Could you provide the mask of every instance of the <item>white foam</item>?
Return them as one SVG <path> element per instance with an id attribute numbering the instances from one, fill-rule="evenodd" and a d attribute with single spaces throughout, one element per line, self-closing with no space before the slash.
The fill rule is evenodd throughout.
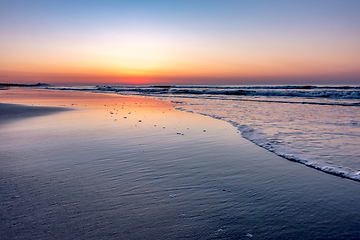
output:
<path id="1" fill-rule="evenodd" d="M 327 173 L 354 180 L 360 181 L 360 172 L 348 167 L 340 165 L 337 165 L 330 161 L 324 162 L 318 160 L 316 156 L 311 156 L 304 154 L 307 150 L 302 152 L 297 149 L 294 149 L 286 145 L 281 145 L 276 141 L 270 140 L 268 136 L 262 132 L 246 124 L 242 124 L 235 119 L 237 118 L 226 116 L 221 116 L 213 114 L 208 114 L 200 111 L 188 110 L 186 106 L 176 106 L 175 109 L 188 112 L 195 113 L 211 117 L 215 119 L 227 121 L 239 130 L 244 138 L 267 150 L 276 154 L 279 156 L 289 160 L 303 164 L 307 166 Z M 225 114 L 221 111 L 218 111 L 217 114 Z M 197 105 L 198 107 L 201 105 Z"/>

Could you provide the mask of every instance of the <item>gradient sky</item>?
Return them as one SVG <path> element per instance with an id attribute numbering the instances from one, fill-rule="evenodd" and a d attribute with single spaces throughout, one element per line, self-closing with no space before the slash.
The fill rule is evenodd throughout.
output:
<path id="1" fill-rule="evenodd" d="M 314 84 L 323 83 L 360 84 L 360 0 L 302 0 L 294 1 L 280 0 L 276 1 L 262 0 L 224 0 L 112 1 L 75 1 L 0 0 L 0 82 L 16 82 L 23 83 L 38 82 L 76 84 L 94 83 L 115 84 Z"/>

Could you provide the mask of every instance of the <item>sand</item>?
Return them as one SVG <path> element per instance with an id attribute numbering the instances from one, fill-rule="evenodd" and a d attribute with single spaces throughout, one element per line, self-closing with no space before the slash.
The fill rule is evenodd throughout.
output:
<path id="1" fill-rule="evenodd" d="M 114 95 L 38 90 L 14 89 L 0 92 L 0 103 L 33 104 L 52 114 L 31 117 L 25 112 L 36 107 L 0 104 L 7 109 L 7 116 L 19 110 L 28 117 L 14 118 L 0 124 L 1 206 L 0 239 L 8 239 L 200 239 L 357 239 L 360 233 L 360 183 L 327 174 L 281 158 L 243 139 L 238 131 L 228 123 L 202 116 L 173 110 L 171 103 L 143 97 L 123 97 Z M 60 107 L 69 108 L 74 111 L 54 111 Z"/>
<path id="2" fill-rule="evenodd" d="M 70 109 L 65 108 L 47 107 L 42 107 L 32 106 L 13 104 L 8 104 L 0 103 L 0 124 L 20 119 L 32 117 L 42 116 L 55 113 L 62 111 L 66 111 Z"/>

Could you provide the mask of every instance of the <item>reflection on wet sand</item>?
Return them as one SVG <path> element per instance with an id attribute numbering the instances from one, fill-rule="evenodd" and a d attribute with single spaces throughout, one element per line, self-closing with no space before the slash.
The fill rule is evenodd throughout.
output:
<path id="1" fill-rule="evenodd" d="M 251 237 L 262 239 L 299 239 L 330 238 L 343 239 L 358 236 L 357 228 L 359 221 L 353 213 L 360 211 L 358 202 L 360 190 L 357 183 L 328 175 L 288 161 L 266 151 L 243 139 L 238 131 L 228 123 L 202 116 L 173 110 L 171 103 L 140 97 L 124 97 L 115 95 L 17 89 L 0 92 L 0 101 L 40 106 L 63 106 L 74 110 L 44 116 L 21 119 L 2 125 L 0 139 L 0 199 L 1 205 L 0 236 L 5 239 L 206 239 L 239 239 Z"/>

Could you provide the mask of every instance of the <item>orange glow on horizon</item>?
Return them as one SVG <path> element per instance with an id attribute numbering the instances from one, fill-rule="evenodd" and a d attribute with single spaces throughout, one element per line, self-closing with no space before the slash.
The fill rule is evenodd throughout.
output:
<path id="1" fill-rule="evenodd" d="M 326 82 L 326 80 L 333 81 L 347 79 L 351 83 L 358 83 L 360 78 L 360 72 L 342 71 L 315 72 L 310 73 L 306 72 L 279 73 L 277 71 L 260 74 L 260 72 L 251 74 L 228 74 L 224 73 L 204 74 L 183 74 L 138 76 L 134 75 L 127 75 L 83 74 L 49 73 L 20 73 L 16 72 L 8 73 L 0 73 L 0 82 L 7 83 L 36 83 L 40 82 L 54 84 L 87 85 L 108 84 L 119 85 L 123 84 L 138 85 L 147 85 L 156 84 L 160 85 L 193 84 L 253 84 L 259 82 L 265 84 L 272 83 L 284 83 L 288 82 L 290 85 L 293 80 L 299 83 L 304 82 L 308 79 L 308 81 Z"/>
<path id="2" fill-rule="evenodd" d="M 44 82 L 52 84 L 108 84 L 192 84 L 257 83 L 279 79 L 287 80 L 290 85 L 294 79 L 311 82 L 320 78 L 322 82 L 336 80 L 340 84 L 347 79 L 360 84 L 360 46 L 359 10 L 360 4 L 355 1 L 342 4 L 331 2 L 325 8 L 320 4 L 309 1 L 298 3 L 283 2 L 275 4 L 252 1 L 248 5 L 236 0 L 226 4 L 216 1 L 211 4 L 202 4 L 193 1 L 176 3 L 170 1 L 159 8 L 147 0 L 141 4 L 130 1 L 112 1 L 101 4 L 63 4 L 47 1 L 37 4 L 25 0 L 20 4 L 10 1 L 1 9 L 5 14 L 0 14 L 0 19 L 7 24 L 1 24 L 0 53 L 0 82 Z"/>

